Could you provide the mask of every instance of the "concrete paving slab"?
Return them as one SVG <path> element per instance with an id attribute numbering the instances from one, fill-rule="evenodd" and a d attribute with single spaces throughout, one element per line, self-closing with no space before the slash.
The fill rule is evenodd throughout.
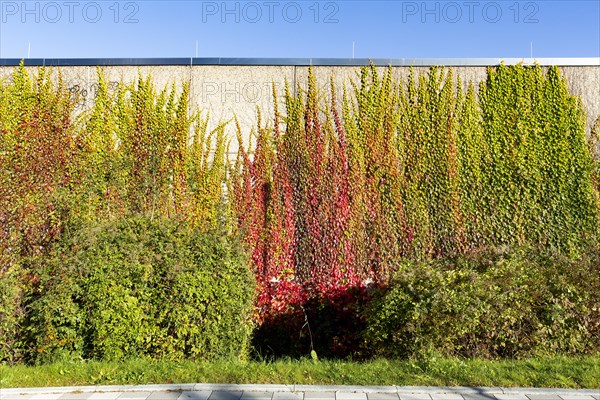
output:
<path id="1" fill-rule="evenodd" d="M 508 394 L 515 394 L 538 395 L 549 395 L 572 394 L 590 394 L 589 390 L 581 389 L 571 389 L 549 388 L 528 388 L 512 387 L 507 388 L 503 388 L 503 393 Z"/>
<path id="2" fill-rule="evenodd" d="M 146 399 L 149 400 L 178 400 L 180 393 L 178 392 L 154 392 Z"/>
<path id="3" fill-rule="evenodd" d="M 303 385 L 263 385 L 189 384 L 187 385 L 137 385 L 115 386 L 54 387 L 40 388 L 9 388 L 0 390 L 0 400 L 173 400 L 600 400 L 600 391 L 596 389 L 517 388 L 435 387 L 358 386 L 332 385 L 319 386 Z M 198 387 L 205 390 L 182 390 Z"/>
<path id="4" fill-rule="evenodd" d="M 148 391 L 149 392 L 127 392 L 120 394 L 122 395 L 118 397 L 118 400 L 147 400 L 148 398 L 152 393 Z"/>
<path id="5" fill-rule="evenodd" d="M 367 394 L 368 400 L 399 400 L 399 395 L 396 393 L 369 393 Z"/>
<path id="6" fill-rule="evenodd" d="M 91 393 L 64 393 L 66 394 L 62 394 L 59 398 L 61 400 L 89 400 Z"/>
<path id="7" fill-rule="evenodd" d="M 395 386 L 362 386 L 364 387 L 357 386 L 353 386 L 353 391 L 365 393 L 369 394 L 370 393 L 384 393 L 397 394 L 399 389 Z"/>
<path id="8" fill-rule="evenodd" d="M 463 395 L 481 395 L 485 396 L 497 394 L 504 394 L 503 389 L 499 387 L 452 387 L 448 389 L 453 389 L 455 393 L 459 393 Z"/>
<path id="9" fill-rule="evenodd" d="M 471 393 L 466 393 L 462 395 L 465 400 L 496 400 L 495 394 L 491 393 L 475 393 L 477 394 Z"/>
<path id="10" fill-rule="evenodd" d="M 335 392 L 331 392 L 327 391 L 328 392 L 309 391 L 305 391 L 304 394 L 304 400 L 335 400 Z"/>
<path id="11" fill-rule="evenodd" d="M 431 396 L 427 393 L 399 393 L 399 396 L 400 400 L 431 400 Z"/>
<path id="12" fill-rule="evenodd" d="M 209 398 L 209 400 L 240 400 L 242 395 L 242 391 L 228 391 L 222 390 L 224 391 L 213 391 Z"/>
<path id="13" fill-rule="evenodd" d="M 497 400 L 529 400 L 527 396 L 524 394 L 520 394 L 514 393 L 516 394 L 497 394 L 493 395 L 495 396 Z"/>
<path id="14" fill-rule="evenodd" d="M 24 394 L 3 394 L 1 395 L 0 396 L 0 400 L 30 400 L 30 396 L 32 395 Z"/>
<path id="15" fill-rule="evenodd" d="M 302 392 L 274 392 L 273 395 L 272 400 L 303 400 L 304 398 L 304 393 Z"/>
<path id="16" fill-rule="evenodd" d="M 208 400 L 212 392 L 210 391 L 186 391 L 181 393 L 178 399 L 179 400 Z"/>
<path id="17" fill-rule="evenodd" d="M 108 392 L 106 393 L 92 393 L 89 399 L 90 400 L 117 400 L 121 393 L 119 392 Z"/>
<path id="18" fill-rule="evenodd" d="M 432 399 L 433 400 L 463 400 L 463 396 L 459 394 L 455 393 L 431 393 L 430 395 Z"/>
<path id="19" fill-rule="evenodd" d="M 336 393 L 336 400 L 367 400 L 367 394 L 365 393 L 349 392 L 339 391 L 337 392 Z"/>
<path id="20" fill-rule="evenodd" d="M 564 394 L 559 396 L 562 398 L 560 399 L 565 400 L 595 400 L 593 395 L 568 395 Z"/>
<path id="21" fill-rule="evenodd" d="M 273 396 L 273 392 L 265 391 L 261 392 L 257 391 L 244 391 L 242 395 L 241 400 L 271 400 Z"/>

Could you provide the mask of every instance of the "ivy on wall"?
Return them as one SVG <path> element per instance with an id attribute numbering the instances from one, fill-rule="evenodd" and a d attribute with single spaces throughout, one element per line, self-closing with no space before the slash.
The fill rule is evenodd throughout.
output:
<path id="1" fill-rule="evenodd" d="M 262 311 L 277 313 L 307 297 L 328 295 L 369 280 L 384 284 L 403 258 L 424 259 L 466 254 L 489 246 L 531 246 L 574 257 L 590 246 L 598 246 L 598 194 L 594 176 L 595 164 L 585 134 L 585 115 L 579 99 L 571 95 L 557 67 L 548 68 L 501 65 L 490 70 L 478 93 L 472 84 L 463 85 L 450 69 L 435 68 L 417 77 L 413 71 L 405 81 L 394 78 L 392 67 L 382 72 L 373 67 L 362 68 L 359 80 L 338 104 L 333 80 L 328 102 L 322 101 L 311 69 L 306 90 L 299 87 L 296 95 L 285 92 L 286 116 L 282 117 L 277 109 L 273 130 L 260 126 L 252 160 L 243 148 L 234 178 L 234 207 L 260 285 Z M 279 129 L 281 118 L 285 118 L 285 133 Z"/>
<path id="2" fill-rule="evenodd" d="M 373 283 L 384 286 L 408 259 L 417 266 L 435 259 L 472 254 L 490 248 L 534 247 L 575 259 L 590 248 L 598 248 L 600 220 L 600 162 L 595 158 L 600 118 L 590 138 L 585 136 L 585 114 L 579 99 L 570 94 L 558 68 L 527 67 L 520 65 L 491 67 L 478 89 L 470 82 L 463 83 L 450 69 L 435 67 L 425 74 L 412 73 L 405 79 L 395 78 L 392 68 L 362 67 L 357 80 L 343 90 L 342 98 L 336 97 L 338 83 L 331 79 L 330 93 L 321 93 L 312 69 L 306 86 L 274 93 L 274 120 L 265 123 L 258 112 L 253 148 L 240 147 L 236 163 L 228 162 L 225 123 L 209 132 L 209 120 L 190 104 L 188 83 L 157 90 L 150 77 L 139 77 L 133 84 L 120 84 L 112 91 L 100 70 L 96 103 L 75 120 L 73 114 L 75 101 L 61 80 L 42 67 L 31 77 L 22 64 L 8 79 L 0 80 L 0 334 L 0 359 L 19 359 L 18 344 L 24 341 L 20 327 L 27 316 L 27 305 L 39 292 L 40 270 L 52 248 L 64 234 L 90 224 L 124 220 L 133 216 L 172 219 L 204 232 L 218 229 L 241 237 L 258 287 L 254 321 L 263 323 L 284 313 L 300 313 L 309 300 L 324 299 L 337 307 L 348 303 L 347 289 L 364 289 Z M 285 109 L 278 109 L 278 98 L 283 95 Z"/>

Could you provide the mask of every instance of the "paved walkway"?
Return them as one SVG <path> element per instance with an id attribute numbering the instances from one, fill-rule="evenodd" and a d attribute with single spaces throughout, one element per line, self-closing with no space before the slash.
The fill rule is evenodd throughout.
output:
<path id="1" fill-rule="evenodd" d="M 376 386 L 321 386 L 299 385 L 239 385 L 217 384 L 188 384 L 184 385 L 99 386 L 70 387 L 56 388 L 5 389 L 0 388 L 0 400 L 211 400 L 600 400 L 600 389 L 584 390 L 525 388 L 436 387 Z"/>

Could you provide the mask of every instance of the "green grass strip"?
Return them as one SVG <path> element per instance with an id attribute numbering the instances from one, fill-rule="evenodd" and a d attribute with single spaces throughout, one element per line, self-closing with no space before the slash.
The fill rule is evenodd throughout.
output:
<path id="1" fill-rule="evenodd" d="M 198 362 L 186 361 L 180 362 L 139 359 L 117 362 L 100 361 L 78 362 L 62 362 L 39 366 L 0 366 L 0 387 L 41 387 L 87 385 L 195 383 L 282 384 L 388 385 L 411 386 L 429 385 L 436 386 L 483 386 L 569 388 L 600 388 L 600 357 L 547 357 L 522 360 L 468 360 L 441 358 L 433 358 L 421 361 L 393 360 L 380 359 L 366 362 L 294 360 L 281 360 L 273 362 Z"/>

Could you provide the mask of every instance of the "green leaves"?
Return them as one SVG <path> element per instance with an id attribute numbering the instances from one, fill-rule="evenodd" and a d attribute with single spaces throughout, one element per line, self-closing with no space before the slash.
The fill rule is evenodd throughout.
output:
<path id="1" fill-rule="evenodd" d="M 29 343 L 28 356 L 33 359 L 64 347 L 74 354 L 113 357 L 140 353 L 193 355 L 237 353 L 250 326 L 229 317 L 246 312 L 247 291 L 229 296 L 230 284 L 237 287 L 240 270 L 226 236 L 234 232 L 242 238 L 252 266 L 242 274 L 254 272 L 259 290 L 257 321 L 296 309 L 312 299 L 332 298 L 354 287 L 386 283 L 408 260 L 423 261 L 476 253 L 482 248 L 531 246 L 575 259 L 598 247 L 600 198 L 597 126 L 588 142 L 585 135 L 585 119 L 580 100 L 570 94 L 558 68 L 503 66 L 488 69 L 488 78 L 477 87 L 456 77 L 452 70 L 436 67 L 421 75 L 412 70 L 406 79 L 397 78 L 394 68 L 363 67 L 338 104 L 334 79 L 328 99 L 319 90 L 319 81 L 311 68 L 306 86 L 284 92 L 285 112 L 276 108 L 272 126 L 258 118 L 254 147 L 240 149 L 236 166 L 228 164 L 226 122 L 210 130 L 209 120 L 190 104 L 190 84 L 175 82 L 169 88 L 156 88 L 150 75 L 130 84 L 109 85 L 100 69 L 94 106 L 73 120 L 74 101 L 59 77 L 42 67 L 33 75 L 21 64 L 10 79 L 0 80 L 0 328 L 0 358 L 13 361 L 23 356 L 24 343 Z M 481 277 L 456 272 L 416 282 L 426 291 L 432 281 L 453 289 L 412 300 L 413 287 L 390 303 L 407 310 L 407 332 L 419 332 L 427 307 L 442 307 L 435 312 L 461 320 L 460 336 L 470 331 L 481 311 L 460 294 L 468 279 Z M 580 348 L 581 340 L 562 333 L 576 319 L 570 313 L 578 288 L 559 284 L 549 289 L 555 301 L 540 320 L 547 334 Z M 528 344 L 515 339 L 510 330 L 522 321 L 517 313 L 506 312 L 495 329 L 502 346 Z M 88 247 L 83 239 L 61 258 L 53 252 L 62 237 L 83 233 L 100 247 Z M 152 314 L 154 295 L 166 304 L 174 298 L 180 306 L 166 326 L 149 322 L 170 320 L 165 309 Z M 181 236 L 167 227 L 134 222 L 132 215 L 177 221 Z M 191 244 L 182 238 L 196 227 L 201 233 L 220 229 L 227 234 Z M 497 301 L 520 301 L 538 283 L 519 271 L 529 288 L 526 292 L 510 291 Z M 98 241 L 89 224 L 101 226 L 112 220 L 112 240 Z M 209 311 L 214 299 L 222 299 L 226 311 Z M 232 342 L 219 333 L 223 323 L 231 327 Z M 103 323 L 82 328 L 91 314 Z M 444 308 L 440 295 L 453 299 L 452 308 Z M 82 301 L 81 286 L 94 293 Z M 109 304 L 113 312 L 100 312 L 100 304 Z M 74 263 L 62 268 L 68 252 Z M 118 221 L 133 223 L 128 231 Z M 123 321 L 136 321 L 130 331 Z M 19 330 L 30 321 L 29 331 Z"/>
<path id="2" fill-rule="evenodd" d="M 47 261 L 43 277 L 45 285 L 39 288 L 34 299 L 28 307 L 30 311 L 28 348 L 36 349 L 27 357 L 31 361 L 48 361 L 58 353 L 86 358 L 107 359 L 121 359 L 137 356 L 209 359 L 224 357 L 246 358 L 252 324 L 251 317 L 254 294 L 254 283 L 241 250 L 234 240 L 224 237 L 222 232 L 205 233 L 197 229 L 191 229 L 180 221 L 157 218 L 138 217 L 90 225 L 63 239 Z"/>
<path id="3" fill-rule="evenodd" d="M 568 93 L 566 84 L 557 67 L 551 67 L 545 76 L 541 67 L 503 66 L 490 70 L 487 81 L 481 86 L 480 93 L 488 161 L 483 164 L 484 182 L 483 192 L 490 207 L 483 213 L 488 230 L 494 229 L 495 244 L 534 244 L 554 249 L 564 254 L 575 255 L 588 245 L 598 246 L 598 201 L 592 183 L 591 169 L 592 159 L 586 143 L 584 113 L 579 101 Z"/>
<path id="4" fill-rule="evenodd" d="M 91 170 L 90 194 L 96 193 L 97 198 L 91 202 L 94 215 L 100 214 L 102 218 L 117 217 L 137 212 L 166 216 L 185 216 L 192 225 L 210 229 L 223 221 L 217 214 L 223 206 L 224 197 L 223 188 L 226 177 L 226 141 L 223 124 L 218 125 L 212 132 L 208 132 L 208 117 L 203 119 L 197 111 L 190 111 L 189 94 L 189 83 L 184 82 L 178 90 L 175 85 L 157 92 L 150 76 L 146 77 L 139 76 L 136 84 L 128 86 L 120 85 L 114 95 L 107 92 L 103 71 L 99 71 L 99 84 L 98 99 L 94 105 L 85 124 L 91 148 Z"/>
<path id="5" fill-rule="evenodd" d="M 588 253 L 585 258 L 576 262 L 564 258 L 524 249 L 517 249 L 508 252 L 496 249 L 469 256 L 420 262 L 405 262 L 391 281 L 389 288 L 372 302 L 367 313 L 369 321 L 366 333 L 367 342 L 377 356 L 420 358 L 433 351 L 444 356 L 488 358 L 522 358 L 547 354 L 594 354 L 600 351 L 600 332 L 598 324 L 598 312 L 593 310 L 598 304 L 595 294 L 599 288 L 598 272 L 599 260 L 597 250 Z"/>

